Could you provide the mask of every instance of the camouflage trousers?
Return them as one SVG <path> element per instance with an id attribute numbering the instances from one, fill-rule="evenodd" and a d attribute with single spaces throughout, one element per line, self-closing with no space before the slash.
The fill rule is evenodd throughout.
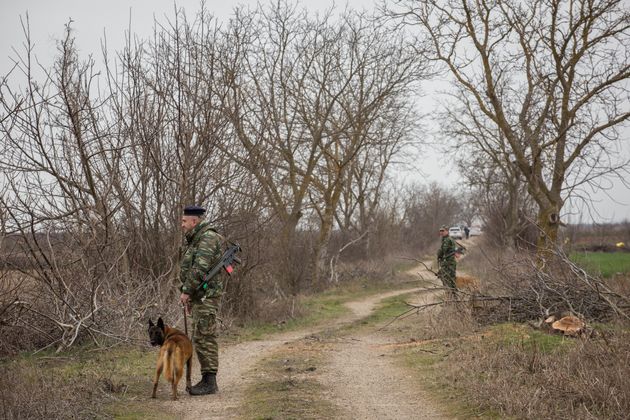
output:
<path id="1" fill-rule="evenodd" d="M 219 298 L 206 298 L 203 302 L 196 302 L 192 303 L 192 320 L 193 324 L 192 333 L 192 341 L 195 349 L 202 373 L 216 373 L 219 365 L 218 356 L 217 330 L 216 319 L 218 308 Z"/>
<path id="2" fill-rule="evenodd" d="M 447 260 L 439 263 L 438 277 L 441 281 L 444 287 L 448 287 L 452 289 L 456 289 L 455 279 L 456 275 L 456 262 Z"/>

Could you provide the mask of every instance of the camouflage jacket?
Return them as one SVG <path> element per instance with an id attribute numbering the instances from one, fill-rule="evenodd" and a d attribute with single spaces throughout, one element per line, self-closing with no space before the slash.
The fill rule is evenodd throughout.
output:
<path id="1" fill-rule="evenodd" d="M 444 236 L 446 237 L 442 237 L 441 245 L 438 251 L 437 255 L 438 259 L 438 263 L 443 262 L 455 262 L 455 255 L 457 248 L 455 241 L 449 236 Z"/>
<path id="2" fill-rule="evenodd" d="M 193 301 L 198 301 L 205 297 L 216 297 L 222 294 L 223 288 L 222 275 L 219 274 L 209 281 L 208 287 L 205 292 L 196 292 L 197 288 L 202 282 L 206 274 L 220 261 L 222 254 L 221 245 L 223 238 L 206 222 L 202 222 L 192 230 L 186 234 L 186 242 L 182 250 L 183 251 L 180 266 L 180 270 L 181 292 L 191 295 Z"/>

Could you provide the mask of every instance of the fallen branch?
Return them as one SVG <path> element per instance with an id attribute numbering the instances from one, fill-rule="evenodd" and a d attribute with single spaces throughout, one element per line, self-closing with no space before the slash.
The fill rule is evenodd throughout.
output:
<path id="1" fill-rule="evenodd" d="M 425 269 L 433 274 L 437 277 L 438 275 L 438 273 L 432 269 L 432 266 L 430 267 L 423 261 L 420 260 L 415 258 L 409 257 L 398 257 L 401 259 L 409 260 L 414 261 L 420 264 L 425 267 Z"/>

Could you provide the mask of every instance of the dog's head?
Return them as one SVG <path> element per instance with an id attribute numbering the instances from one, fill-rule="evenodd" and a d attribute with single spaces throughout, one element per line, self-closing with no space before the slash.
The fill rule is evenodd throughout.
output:
<path id="1" fill-rule="evenodd" d="M 160 346 L 164 343 L 165 331 L 165 326 L 161 317 L 157 320 L 157 325 L 153 324 L 152 320 L 149 318 L 149 323 L 148 332 L 151 345 L 156 346 Z"/>

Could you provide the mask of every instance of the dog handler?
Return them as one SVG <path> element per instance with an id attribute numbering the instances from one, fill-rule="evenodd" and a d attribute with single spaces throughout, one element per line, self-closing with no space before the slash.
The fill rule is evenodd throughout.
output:
<path id="1" fill-rule="evenodd" d="M 188 312 L 192 312 L 192 340 L 201 369 L 202 379 L 188 391 L 192 395 L 203 395 L 216 393 L 218 389 L 216 378 L 218 367 L 218 345 L 216 335 L 216 318 L 219 302 L 223 289 L 222 275 L 218 274 L 209 281 L 209 287 L 205 290 L 197 291 L 205 276 L 220 260 L 222 255 L 221 248 L 222 237 L 202 218 L 207 210 L 198 206 L 188 206 L 184 208 L 182 219 L 182 229 L 185 235 L 185 241 L 180 268 L 181 291 L 180 300 Z"/>

